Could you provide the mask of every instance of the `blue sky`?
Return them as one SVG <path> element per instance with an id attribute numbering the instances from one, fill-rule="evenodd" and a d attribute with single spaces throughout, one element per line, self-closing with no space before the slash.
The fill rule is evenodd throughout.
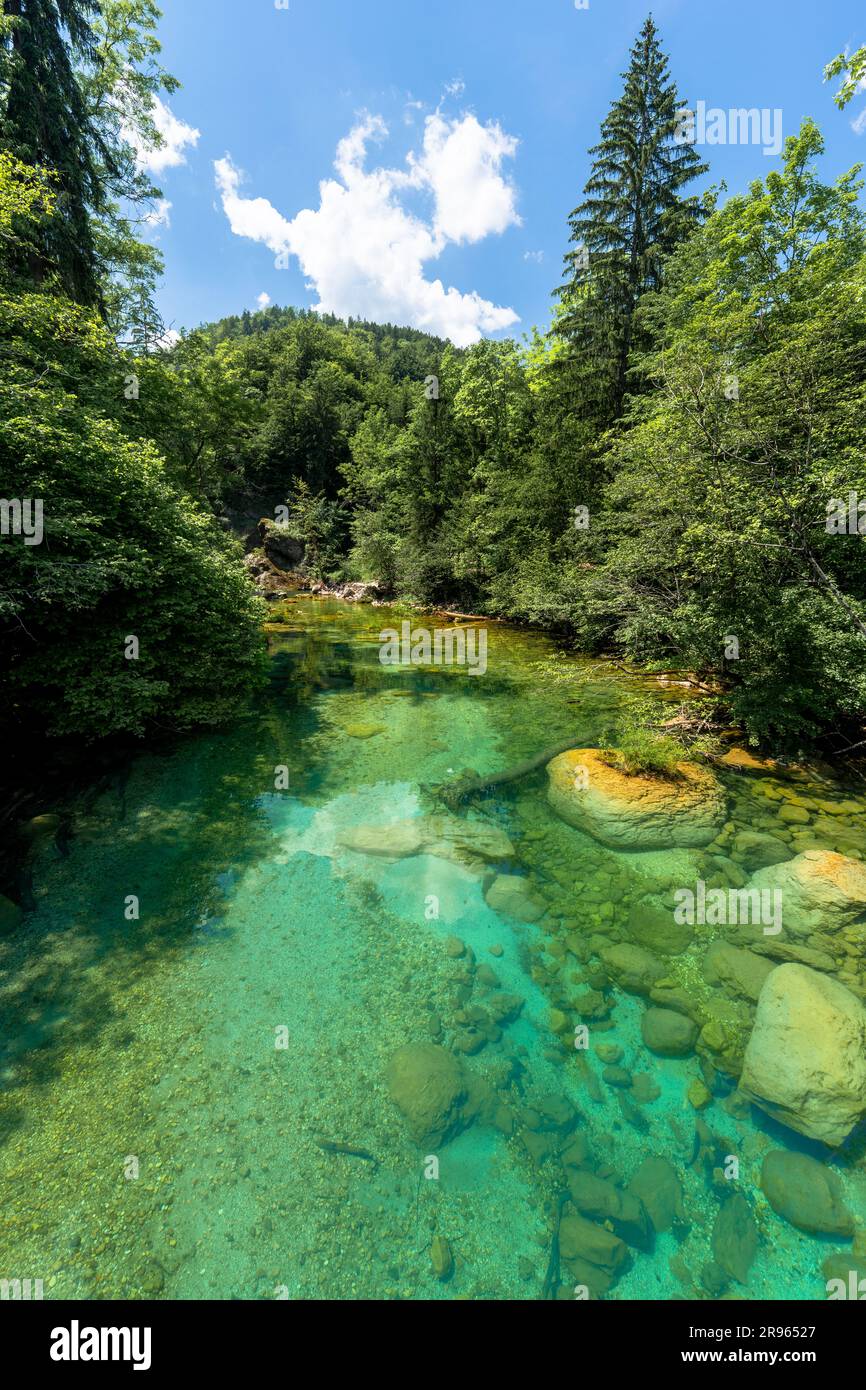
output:
<path id="1" fill-rule="evenodd" d="M 415 324 L 469 343 L 480 334 L 521 334 L 549 322 L 551 291 L 559 280 L 569 212 L 580 199 L 600 121 L 621 89 L 620 74 L 649 7 L 646 0 L 589 0 L 588 10 L 564 0 L 293 0 L 282 10 L 271 0 L 162 0 L 163 62 L 184 84 L 168 101 L 174 122 L 157 176 L 168 204 L 162 224 L 151 229 L 167 261 L 159 301 L 166 323 L 179 330 L 269 301 Z M 692 107 L 781 109 L 783 134 L 794 132 L 805 115 L 815 116 L 826 136 L 825 174 L 832 177 L 866 156 L 866 92 L 841 114 L 820 74 L 835 53 L 866 42 L 864 0 L 724 0 L 657 0 L 651 8 L 681 96 Z M 706 147 L 711 181 L 736 192 L 775 165 L 759 143 Z"/>

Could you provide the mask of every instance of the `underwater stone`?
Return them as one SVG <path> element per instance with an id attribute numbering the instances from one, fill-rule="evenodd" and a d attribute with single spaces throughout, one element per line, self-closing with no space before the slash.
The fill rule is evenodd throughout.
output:
<path id="1" fill-rule="evenodd" d="M 693 1050 L 699 1031 L 697 1025 L 690 1019 L 680 1013 L 651 1006 L 641 1017 L 641 1032 L 645 1045 L 653 1052 L 665 1057 L 678 1057 L 685 1056 Z"/>
<path id="2" fill-rule="evenodd" d="M 432 1267 L 435 1277 L 442 1282 L 446 1281 L 454 1271 L 454 1260 L 450 1244 L 446 1238 L 437 1235 L 433 1237 L 430 1253 Z"/>
<path id="3" fill-rule="evenodd" d="M 679 923 L 661 898 L 655 895 L 648 895 L 633 905 L 629 914 L 628 933 L 637 945 L 659 955 L 679 955 L 686 951 L 694 938 L 694 927 L 687 922 Z"/>
<path id="4" fill-rule="evenodd" d="M 613 1233 L 593 1223 L 579 1215 L 567 1215 L 561 1220 L 559 1238 L 562 1257 L 567 1261 L 582 1260 L 611 1274 L 622 1271 L 629 1259 L 627 1245 Z"/>
<path id="5" fill-rule="evenodd" d="M 717 1298 L 721 1295 L 728 1283 L 728 1275 L 716 1261 L 710 1261 L 704 1265 L 701 1272 L 700 1281 L 703 1288 L 712 1298 Z"/>
<path id="6" fill-rule="evenodd" d="M 642 1201 L 632 1192 L 620 1190 L 610 1181 L 585 1172 L 575 1171 L 569 1174 L 568 1183 L 572 1201 L 582 1215 L 604 1222 L 609 1221 L 617 1235 L 629 1245 L 640 1250 L 649 1250 L 652 1245 L 652 1230 L 648 1215 Z"/>
<path id="7" fill-rule="evenodd" d="M 444 1048 L 431 1042 L 415 1042 L 401 1047 L 389 1060 L 386 1070 L 386 1083 L 392 1099 L 403 1115 L 413 1139 L 420 1145 L 434 1147 L 445 1142 L 466 1127 L 467 1122 L 461 1110 L 467 1099 L 467 1079 L 460 1061 Z"/>
<path id="8" fill-rule="evenodd" d="M 608 1065 L 603 1068 L 602 1074 L 602 1078 L 609 1086 L 627 1088 L 631 1086 L 632 1082 L 631 1074 L 623 1067 L 616 1065 Z"/>
<path id="9" fill-rule="evenodd" d="M 846 1297 L 856 1297 L 859 1302 L 866 1292 L 866 1261 L 857 1257 L 856 1253 L 834 1252 L 825 1259 L 820 1268 L 826 1280 L 841 1280 L 846 1290 Z M 854 1295 L 850 1291 L 852 1286 L 858 1291 Z"/>
<path id="10" fill-rule="evenodd" d="M 693 1108 L 700 1111 L 710 1105 L 712 1101 L 712 1094 L 702 1079 L 696 1078 L 689 1083 L 686 1094 L 689 1102 Z"/>
<path id="11" fill-rule="evenodd" d="M 601 950 L 600 955 L 604 965 L 613 980 L 626 992 L 642 995 L 647 995 L 655 982 L 664 977 L 667 967 L 652 953 L 632 943 L 621 943 L 606 946 Z"/>
<path id="12" fill-rule="evenodd" d="M 775 1149 L 765 1156 L 761 1174 L 761 1187 L 774 1211 L 797 1228 L 815 1234 L 852 1235 L 854 1228 L 853 1219 L 845 1207 L 841 1183 L 836 1173 L 810 1156 Z"/>
<path id="13" fill-rule="evenodd" d="M 548 765 L 548 801 L 559 817 L 612 849 L 650 850 L 674 847 L 699 848 L 711 843 L 725 817 L 727 796 L 710 770 L 687 762 L 679 763 L 677 778 L 650 777 L 642 774 L 630 776 L 606 764 L 596 749 L 576 749 L 558 755 Z"/>
<path id="14" fill-rule="evenodd" d="M 791 851 L 785 843 L 772 834 L 764 834 L 754 831 L 741 831 L 734 837 L 732 848 L 734 854 L 750 872 L 784 862 L 791 858 Z"/>
<path id="15" fill-rule="evenodd" d="M 546 911 L 547 903 L 532 892 L 526 879 L 518 875 L 500 875 L 496 876 L 492 883 L 485 893 L 486 904 L 493 910 L 526 923 L 536 922 Z"/>
<path id="16" fill-rule="evenodd" d="M 681 1182 L 674 1166 L 668 1159 L 660 1156 L 650 1156 L 644 1160 L 628 1184 L 628 1190 L 640 1198 L 647 1211 L 656 1232 L 665 1232 L 675 1225 L 682 1226 L 686 1221 Z"/>
<path id="17" fill-rule="evenodd" d="M 712 1248 L 716 1263 L 730 1276 L 742 1284 L 746 1284 L 749 1271 L 757 1250 L 758 1238 L 757 1228 L 749 1205 L 742 1193 L 734 1193 L 724 1202 L 717 1215 L 712 1237 Z"/>
<path id="18" fill-rule="evenodd" d="M 764 957 L 747 950 L 740 949 L 722 941 L 715 941 L 709 947 L 704 961 L 703 974 L 708 983 L 715 985 L 720 984 L 732 995 L 756 1002 L 767 976 L 776 967 Z"/>
<path id="19" fill-rule="evenodd" d="M 420 854 L 428 854 L 476 868 L 482 860 L 496 862 L 514 857 L 514 847 L 505 832 L 488 823 L 443 816 L 430 816 L 406 819 L 383 825 L 360 825 L 345 832 L 338 840 L 341 847 L 357 852 L 396 860 Z"/>
<path id="20" fill-rule="evenodd" d="M 840 1145 L 866 1113 L 866 1007 L 839 981 L 798 964 L 784 964 L 771 971 L 760 993 L 755 1023 L 746 1048 L 740 1084 L 742 1091 L 769 1115 L 795 1131 L 834 1146 Z"/>

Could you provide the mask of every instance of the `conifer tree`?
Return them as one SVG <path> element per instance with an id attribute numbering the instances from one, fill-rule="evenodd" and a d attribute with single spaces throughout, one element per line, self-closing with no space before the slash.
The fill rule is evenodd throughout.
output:
<path id="1" fill-rule="evenodd" d="M 30 166 L 40 166 L 54 175 L 58 212 L 45 229 L 49 240 L 40 256 L 29 256 L 28 270 L 37 279 L 44 278 L 48 265 L 56 269 L 65 292 L 80 303 L 96 304 L 100 297 L 89 209 L 99 207 L 103 199 L 97 165 L 100 157 L 107 158 L 97 131 L 88 118 L 82 91 L 74 70 L 75 57 L 86 59 L 92 51 L 93 35 L 90 21 L 99 8 L 95 0 L 3 0 L 3 23 L 0 35 L 3 62 L 0 71 L 0 144 L 15 157 Z"/>
<path id="2" fill-rule="evenodd" d="M 633 49 L 622 96 L 614 103 L 601 128 L 601 141 L 589 151 L 594 160 L 582 201 L 569 218 L 572 248 L 565 256 L 566 281 L 559 291 L 563 304 L 556 331 L 570 345 L 565 360 L 576 376 L 579 413 L 599 428 L 606 428 L 619 415 L 626 389 L 628 360 L 634 341 L 634 313 L 641 294 L 660 286 L 662 260 L 690 233 L 700 214 L 698 198 L 680 196 L 684 186 L 707 169 L 691 145 L 677 141 L 680 104 L 653 21 L 649 16 Z"/>

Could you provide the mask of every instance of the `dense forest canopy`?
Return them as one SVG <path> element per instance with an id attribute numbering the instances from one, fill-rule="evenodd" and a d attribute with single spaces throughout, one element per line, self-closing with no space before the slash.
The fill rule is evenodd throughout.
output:
<path id="1" fill-rule="evenodd" d="M 49 735 L 91 739 L 224 721 L 243 705 L 262 670 L 261 613 L 225 519 L 288 507 L 311 574 L 324 580 L 371 579 L 406 602 L 454 607 L 551 627 L 581 648 L 654 667 L 699 673 L 753 739 L 797 750 L 818 739 L 835 751 L 858 744 L 866 711 L 866 554 L 859 525 L 830 526 L 833 502 L 866 496 L 866 242 L 857 169 L 828 184 L 818 176 L 821 132 L 807 120 L 767 177 L 728 201 L 693 191 L 706 166 L 677 136 L 678 94 L 651 19 L 633 46 L 620 97 L 603 122 L 585 192 L 563 233 L 566 280 L 553 291 L 552 325 L 522 342 L 486 339 L 464 350 L 415 329 L 334 318 L 277 306 L 200 327 L 166 348 L 152 298 L 160 257 L 136 230 L 156 190 L 138 169 L 130 136 L 157 144 L 152 100 L 177 82 L 161 68 L 152 0 L 4 0 L 0 46 L 0 450 L 4 499 L 41 499 L 45 534 L 39 545 L 5 532 L 0 543 L 1 719 Z M 843 103 L 863 64 L 859 54 L 831 63 Z"/>

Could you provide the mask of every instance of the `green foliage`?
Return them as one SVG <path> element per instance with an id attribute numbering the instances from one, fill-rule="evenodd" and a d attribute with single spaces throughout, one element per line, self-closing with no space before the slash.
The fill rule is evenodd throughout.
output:
<path id="1" fill-rule="evenodd" d="M 0 626 L 5 656 L 0 684 L 0 723 L 24 736 L 71 736 L 88 741 L 120 733 L 139 734 L 154 726 L 176 729 L 221 722 L 243 709 L 262 672 L 263 652 L 258 622 L 263 613 L 240 563 L 240 548 L 223 534 L 215 520 L 172 483 L 153 443 L 127 438 L 117 418 L 124 402 L 123 386 L 134 360 L 120 353 L 96 312 L 58 293 L 24 287 L 0 258 L 0 348 L 5 363 L 0 391 L 0 470 L 6 497 L 41 501 L 45 532 L 40 544 L 26 545 L 23 535 L 4 535 L 0 541 Z M 39 217 L 50 215 L 50 197 L 41 181 L 8 157 L 0 159 L 0 245 L 5 249 L 12 235 L 26 236 Z M 138 638 L 139 659 L 126 659 L 128 637 Z"/>
<path id="2" fill-rule="evenodd" d="M 657 388 L 634 405 L 626 428 L 611 442 L 606 557 L 586 578 L 599 634 L 639 659 L 665 655 L 673 664 L 716 673 L 728 685 L 732 715 L 758 737 L 796 746 L 828 728 L 842 727 L 866 708 L 866 559 L 861 535 L 829 534 L 826 522 L 830 499 L 866 494 L 863 411 L 866 406 L 866 261 L 855 171 L 831 186 L 820 183 L 813 166 L 823 147 L 815 126 L 807 122 L 799 136 L 787 141 L 783 170 L 725 204 L 670 262 L 665 289 L 645 301 L 641 312 L 657 346 L 641 365 Z M 730 637 L 736 638 L 739 651 L 729 658 Z"/>
<path id="3" fill-rule="evenodd" d="M 333 580 L 343 577 L 342 556 L 345 550 L 345 520 L 341 505 L 321 494 L 312 494 L 305 480 L 301 479 L 296 482 L 287 502 L 289 515 L 286 530 L 288 535 L 304 544 L 304 571 L 315 578 Z"/>
<path id="4" fill-rule="evenodd" d="M 843 79 L 834 99 L 839 109 L 844 109 L 862 87 L 864 77 L 866 77 L 866 44 L 852 54 L 840 53 L 825 67 L 824 76 L 826 81 L 842 75 Z"/>
<path id="5" fill-rule="evenodd" d="M 680 776 L 678 765 L 683 761 L 683 751 L 679 744 L 671 738 L 656 734 L 646 728 L 632 727 L 621 732 L 616 747 L 603 749 L 600 754 L 603 762 L 629 775 L 649 775 L 673 780 Z"/>

